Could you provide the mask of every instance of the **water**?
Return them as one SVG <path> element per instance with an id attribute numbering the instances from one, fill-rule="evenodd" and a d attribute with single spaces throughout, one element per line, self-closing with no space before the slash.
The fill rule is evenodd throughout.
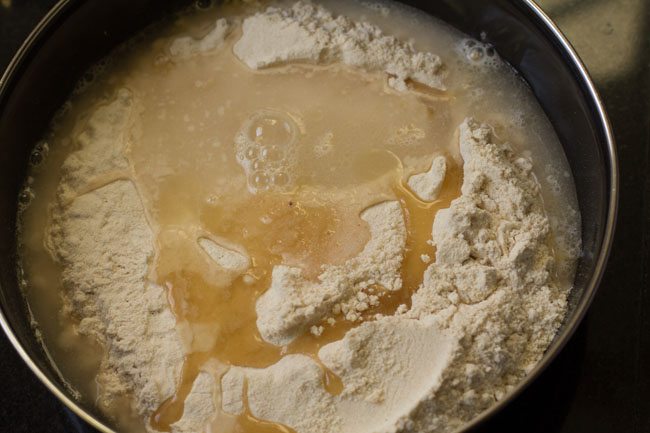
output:
<path id="1" fill-rule="evenodd" d="M 334 326 L 325 322 L 323 335 L 306 334 L 284 349 L 262 341 L 255 324 L 255 301 L 269 286 L 272 267 L 280 263 L 301 267 L 309 278 L 317 278 L 321 264 L 339 264 L 361 252 L 370 234 L 359 214 L 370 205 L 392 198 L 402 202 L 408 230 L 407 250 L 402 271 L 404 286 L 397 294 L 376 288 L 381 303 L 363 317 L 370 321 L 375 313 L 391 314 L 401 304 L 408 305 L 427 265 L 419 257 L 424 254 L 434 257 L 436 252 L 427 242 L 435 213 L 460 194 L 462 174 L 455 129 L 469 115 L 494 125 L 500 139 L 511 141 L 517 150 L 532 157 L 551 221 L 555 221 L 553 242 L 560 262 L 556 275 L 560 284 L 571 285 L 574 264 L 565 257 L 564 246 L 574 243 L 579 229 L 575 191 L 559 141 L 528 88 L 490 47 L 472 40 L 437 21 L 391 3 L 369 5 L 326 0 L 329 9 L 372 22 L 403 39 L 412 39 L 418 49 L 440 54 L 447 68 L 447 92 L 420 91 L 400 94 L 385 88 L 385 78 L 338 66 L 290 65 L 257 72 L 250 71 L 233 56 L 231 48 L 240 34 L 237 28 L 217 54 L 177 61 L 167 56 L 169 44 L 177 35 L 203 36 L 218 16 L 238 16 L 251 6 L 198 7 L 126 48 L 88 75 L 53 123 L 49 134 L 33 153 L 31 182 L 20 198 L 25 208 L 21 217 L 22 262 L 27 282 L 26 294 L 35 319 L 40 325 L 45 346 L 70 385 L 89 401 L 96 397 L 95 376 L 103 350 L 96 344 L 73 333 L 75 318 L 61 313 L 60 269 L 43 245 L 49 206 L 54 200 L 62 162 L 75 147 L 75 141 L 90 113 L 115 95 L 119 88 L 127 88 L 137 97 L 137 113 L 127 134 L 132 179 L 136 182 L 157 239 L 157 256 L 149 271 L 153 280 L 169 290 L 170 305 L 179 322 L 195 330 L 198 347 L 187 357 L 177 393 L 152 416 L 151 423 L 164 431 L 182 415 L 183 401 L 203 363 L 215 359 L 223 365 L 270 366 L 287 353 L 305 353 L 318 362 L 318 348 L 341 337 L 355 324 L 339 318 Z M 254 265 L 244 275 L 230 281 L 217 271 L 196 242 L 202 235 L 224 239 L 246 249 Z M 449 171 L 439 199 L 429 204 L 413 196 L 404 184 L 410 175 L 427 170 L 435 155 L 447 156 Z M 238 431 L 289 431 L 288 427 L 258 420 L 248 411 L 232 420 Z M 142 424 L 120 403 L 108 410 L 125 431 L 142 431 Z M 334 395 L 344 384 L 323 366 L 323 386 Z"/>

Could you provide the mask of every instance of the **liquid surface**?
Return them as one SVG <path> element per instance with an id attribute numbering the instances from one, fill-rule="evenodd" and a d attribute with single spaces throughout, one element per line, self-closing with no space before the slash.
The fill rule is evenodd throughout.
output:
<path id="1" fill-rule="evenodd" d="M 429 243 L 434 215 L 459 195 L 463 174 L 454 131 L 465 117 L 474 116 L 495 125 L 502 138 L 523 145 L 534 161 L 550 216 L 558 221 L 567 221 L 567 209 L 576 209 L 574 188 L 557 137 L 526 86 L 504 64 L 484 62 L 490 51 L 441 24 L 387 4 L 388 17 L 383 9 L 332 1 L 324 3 L 330 10 L 373 22 L 401 39 L 413 38 L 418 49 L 439 54 L 449 69 L 446 92 L 395 92 L 386 90 L 383 77 L 339 67 L 285 66 L 254 73 L 232 55 L 232 45 L 240 35 L 236 29 L 217 53 L 180 61 L 167 56 L 169 44 L 179 35 L 202 36 L 217 17 L 243 13 L 239 5 L 183 14 L 177 21 L 119 53 L 90 84 L 72 98 L 68 111 L 58 117 L 47 140 L 50 155 L 34 169 L 31 189 L 36 197 L 23 214 L 22 237 L 26 292 L 33 313 L 43 330 L 43 339 L 62 375 L 90 401 L 95 397 L 94 380 L 103 350 L 73 333 L 74 320 L 60 314 L 60 270 L 43 246 L 48 204 L 54 200 L 62 162 L 72 150 L 83 119 L 125 87 L 137 101 L 137 128 L 131 129 L 127 156 L 156 238 L 156 257 L 149 270 L 151 279 L 168 290 L 170 305 L 178 323 L 190 330 L 192 337 L 177 392 L 150 417 L 151 425 L 164 432 L 182 416 L 185 399 L 197 375 L 207 362 L 258 368 L 270 366 L 287 354 L 301 353 L 311 357 L 322 367 L 324 389 L 336 396 L 345 385 L 317 359 L 320 347 L 340 339 L 357 324 L 339 317 L 333 325 L 324 321 L 321 335 L 306 333 L 284 348 L 263 341 L 256 326 L 255 302 L 269 287 L 273 267 L 282 264 L 300 267 L 308 278 L 317 279 L 323 264 L 340 264 L 360 253 L 370 236 L 367 224 L 359 216 L 364 209 L 388 199 L 402 203 L 408 235 L 402 271 L 403 289 L 393 293 L 376 286 L 380 304 L 364 313 L 363 320 L 372 320 L 375 314 L 392 314 L 401 304 L 410 305 L 410 296 L 421 283 L 424 271 L 436 252 Z M 404 185 L 410 175 L 427 170 L 434 156 L 446 155 L 448 170 L 439 198 L 429 203 L 419 199 Z M 246 251 L 252 266 L 236 278 L 216 265 L 196 241 L 201 238 L 216 239 Z M 255 418 L 248 409 L 244 388 L 245 411 L 234 420 L 238 432 L 289 432 L 290 428 Z M 118 420 L 125 431 L 142 431 L 138 419 L 124 415 Z M 555 226 L 558 243 L 573 224 Z M 559 279 L 570 286 L 573 269 L 565 269 Z"/>

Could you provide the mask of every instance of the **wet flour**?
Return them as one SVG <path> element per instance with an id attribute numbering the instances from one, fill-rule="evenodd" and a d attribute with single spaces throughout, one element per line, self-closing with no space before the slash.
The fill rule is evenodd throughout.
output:
<path id="1" fill-rule="evenodd" d="M 430 242 L 436 253 L 413 297 L 390 314 L 368 314 L 381 303 L 378 287 L 387 293 L 400 291 L 404 282 L 400 273 L 407 245 L 407 213 L 399 199 L 382 199 L 359 214 L 369 229 L 369 240 L 359 253 L 339 264 L 324 264 L 315 279 L 304 274 L 302 268 L 281 263 L 274 266 L 269 286 L 255 304 L 259 334 L 270 345 L 287 346 L 306 333 L 319 337 L 325 326 L 344 320 L 354 324 L 341 339 L 319 347 L 317 359 L 303 354 L 288 354 L 267 368 L 227 366 L 211 361 L 202 366 L 186 397 L 180 418 L 169 426 L 173 433 L 228 430 L 242 413 L 304 433 L 428 431 L 451 432 L 506 395 L 539 361 L 558 329 L 567 309 L 567 290 L 554 281 L 556 261 L 550 242 L 552 235 L 539 186 L 532 172 L 533 164 L 498 137 L 491 126 L 470 118 L 461 122 L 457 131 L 463 178 L 460 195 L 434 217 Z M 129 154 L 139 113 L 138 96 L 125 89 L 93 110 L 63 166 L 56 202 L 52 204 L 46 245 L 63 269 L 65 311 L 78 319 L 77 332 L 97 339 L 106 350 L 98 377 L 100 403 L 107 408 L 117 399 L 131 394 L 133 409 L 145 420 L 147 431 L 157 431 L 149 421 L 154 411 L 176 394 L 186 357 L 199 342 L 189 340 L 169 305 L 167 290 L 151 278 L 151 263 L 156 260 L 157 228 L 141 192 Z M 308 2 L 299 2 L 288 8 L 270 8 L 244 19 L 233 52 L 248 68 L 259 70 L 294 62 L 324 66 L 337 63 L 385 77 L 389 91 L 408 93 L 415 84 L 444 92 L 442 60 L 434 54 L 423 53 L 369 24 L 338 16 Z M 196 242 L 229 279 L 244 278 L 253 261 L 244 248 L 198 236 Z M 169 46 L 170 56 L 180 59 L 209 55 L 220 48 L 237 23 L 221 19 L 202 40 L 184 36 Z M 434 201 L 440 192 L 448 172 L 445 157 L 428 157 L 427 170 L 403 180 L 421 201 Z M 344 389 L 336 395 L 323 387 L 323 367 L 340 377 Z"/>

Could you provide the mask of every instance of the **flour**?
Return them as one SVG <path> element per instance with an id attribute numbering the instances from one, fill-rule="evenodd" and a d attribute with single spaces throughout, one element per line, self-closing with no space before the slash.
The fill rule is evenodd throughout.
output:
<path id="1" fill-rule="evenodd" d="M 169 48 L 169 52 L 173 58 L 180 61 L 185 60 L 196 54 L 207 55 L 211 54 L 217 49 L 221 47 L 231 28 L 227 21 L 222 18 L 217 20 L 213 29 L 206 35 L 200 39 L 196 39 L 190 36 L 179 37 L 172 42 Z"/>
<path id="2" fill-rule="evenodd" d="M 427 269 L 422 287 L 414 294 L 412 309 L 404 315 L 415 318 L 431 318 L 443 329 L 464 335 L 454 361 L 443 375 L 443 383 L 433 400 L 424 400 L 413 422 L 414 429 L 442 431 L 453 430 L 506 395 L 537 363 L 555 335 L 566 312 L 567 291 L 554 285 L 552 277 L 554 258 L 548 246 L 549 227 L 538 185 L 533 176 L 531 160 L 518 157 L 507 144 L 500 144 L 489 126 L 467 119 L 460 127 L 460 149 L 464 164 L 464 178 L 461 197 L 453 201 L 449 209 L 439 211 L 433 224 L 432 237 L 437 250 L 435 262 Z"/>
<path id="3" fill-rule="evenodd" d="M 153 410 L 174 392 L 184 353 L 179 340 L 175 335 L 175 318 L 169 309 L 164 290 L 146 280 L 146 260 L 153 255 L 153 240 L 143 213 L 137 192 L 129 181 L 117 181 L 106 186 L 80 196 L 54 212 L 51 237 L 51 244 L 64 267 L 63 282 L 67 289 L 65 296 L 68 310 L 80 319 L 78 332 L 97 338 L 107 349 L 97 381 L 101 386 L 100 400 L 106 405 L 110 405 L 114 398 L 128 392 L 134 392 L 136 409 L 143 414 Z"/>
<path id="4" fill-rule="evenodd" d="M 422 398 L 439 386 L 442 372 L 447 367 L 456 344 L 456 339 L 439 331 L 431 322 L 424 320 L 409 320 L 393 317 L 386 317 L 373 322 L 367 322 L 349 332 L 343 340 L 324 346 L 318 354 L 322 362 L 340 376 L 346 388 L 340 396 L 329 395 L 322 387 L 322 372 L 314 361 L 304 355 L 289 355 L 271 367 L 261 370 L 255 369 L 231 368 L 221 381 L 226 403 L 223 407 L 226 412 L 237 413 L 242 411 L 241 395 L 244 379 L 248 384 L 248 399 L 251 410 L 255 415 L 291 426 L 298 431 L 320 432 L 325 433 L 332 432 L 387 431 L 394 430 L 394 423 L 411 412 Z"/>
<path id="5" fill-rule="evenodd" d="M 135 109 L 131 92 L 125 89 L 121 89 L 114 100 L 107 104 L 99 107 L 86 123 L 76 137 L 76 144 L 80 147 L 65 160 L 62 172 L 63 177 L 60 183 L 60 196 L 64 201 L 72 199 L 79 193 L 93 188 L 104 183 L 108 180 L 123 176 L 129 167 L 125 153 L 127 145 L 127 139 L 126 134 Z"/>
<path id="6" fill-rule="evenodd" d="M 207 422 L 211 420 L 216 410 L 215 405 L 215 396 L 217 389 L 214 376 L 211 372 L 205 371 L 201 371 L 194 382 L 191 390 L 185 402 L 183 414 L 180 420 L 175 423 L 171 426 L 171 433 L 194 433 L 203 430 Z"/>
<path id="7" fill-rule="evenodd" d="M 549 232 L 538 185 L 532 176 L 530 161 L 516 156 L 507 144 L 498 143 L 490 127 L 469 119 L 460 126 L 460 148 L 464 163 L 464 180 L 461 197 L 453 201 L 451 207 L 438 213 L 432 229 L 432 238 L 437 249 L 435 262 L 428 267 L 422 285 L 413 297 L 413 306 L 392 317 L 383 317 L 374 322 L 367 322 L 349 332 L 343 340 L 324 346 L 319 353 L 322 362 L 340 376 L 346 387 L 340 396 L 334 397 L 316 386 L 316 365 L 307 357 L 287 358 L 267 370 L 231 369 L 224 379 L 223 391 L 229 403 L 223 410 L 236 410 L 241 381 L 233 380 L 232 375 L 243 375 L 248 379 L 250 408 L 255 415 L 286 424 L 299 431 L 312 432 L 398 431 L 405 429 L 419 431 L 452 431 L 505 395 L 538 361 L 555 334 L 566 311 L 566 292 L 554 286 L 551 279 L 553 258 L 546 244 Z M 328 414 L 326 423 L 322 422 L 322 411 Z M 308 386 L 314 387 L 312 391 L 298 392 Z M 292 398 L 300 393 L 300 402 Z"/>
<path id="8" fill-rule="evenodd" d="M 59 186 L 59 201 L 52 207 L 48 243 L 53 254 L 63 266 L 64 297 L 67 311 L 80 319 L 77 332 L 95 338 L 107 348 L 97 380 L 100 385 L 99 399 L 103 405 L 110 406 L 116 398 L 127 393 L 134 393 L 134 409 L 141 414 L 150 413 L 174 393 L 184 354 L 183 347 L 175 331 L 175 319 L 169 308 L 164 290 L 147 280 L 147 262 L 154 254 L 154 239 L 147 222 L 142 204 L 134 184 L 128 180 L 114 179 L 104 186 L 95 187 L 96 180 L 110 178 L 129 166 L 124 154 L 124 132 L 130 120 L 131 96 L 127 90 L 121 90 L 111 102 L 97 109 L 91 116 L 78 137 L 79 149 L 68 157 L 63 167 L 62 181 Z M 88 192 L 73 193 L 91 188 Z"/>
<path id="9" fill-rule="evenodd" d="M 335 16 L 321 6 L 299 0 L 291 8 L 285 9 L 271 7 L 244 20 L 242 38 L 234 45 L 234 53 L 251 69 L 260 69 L 291 62 L 308 62 L 316 64 L 325 64 L 340 63 L 369 72 L 382 72 L 387 75 L 389 86 L 399 91 L 407 91 L 411 81 L 436 89 L 443 90 L 442 63 L 439 57 L 430 53 L 417 52 L 411 44 L 400 41 L 394 37 L 383 34 L 379 28 L 364 22 L 353 21 L 343 16 Z"/>
<path id="10" fill-rule="evenodd" d="M 433 159 L 431 166 L 427 172 L 413 175 L 409 178 L 407 183 L 410 189 L 423 201 L 434 201 L 438 196 L 445 178 L 446 170 L 446 162 L 445 157 L 440 156 Z"/>
<path id="11" fill-rule="evenodd" d="M 372 312 L 387 297 L 403 289 L 402 269 L 409 242 L 409 215 L 392 194 L 377 201 L 359 215 L 371 235 L 361 252 L 340 264 L 323 264 L 316 279 L 308 278 L 302 268 L 282 263 L 272 265 L 269 287 L 256 299 L 257 329 L 263 340 L 284 350 L 303 335 L 322 336 L 342 322 L 352 324 L 342 339 L 324 345 L 314 354 L 288 354 L 267 368 L 250 368 L 209 360 L 191 384 L 180 418 L 170 425 L 171 433 L 193 433 L 234 428 L 238 416 L 247 411 L 257 419 L 286 425 L 299 433 L 420 432 L 451 432 L 505 396 L 535 366 L 554 337 L 566 312 L 568 290 L 556 282 L 557 260 L 551 247 L 553 236 L 531 160 L 521 156 L 498 137 L 491 126 L 469 118 L 459 126 L 457 136 L 464 177 L 459 196 L 434 216 L 430 241 L 436 253 L 415 255 L 426 267 L 421 284 L 408 301 L 386 314 Z M 156 410 L 177 391 L 186 354 L 207 353 L 221 343 L 212 323 L 176 318 L 170 306 L 168 289 L 152 282 L 151 268 L 161 243 L 173 249 L 181 235 L 188 238 L 202 261 L 185 270 L 216 281 L 255 283 L 255 256 L 244 248 L 203 229 L 158 228 L 129 155 L 142 108 L 139 95 L 123 87 L 108 101 L 98 104 L 75 134 L 74 149 L 66 158 L 47 230 L 47 246 L 63 270 L 65 312 L 78 319 L 77 332 L 94 338 L 106 349 L 97 378 L 101 406 L 110 407 L 119 397 L 132 396 L 133 409 L 144 421 L 149 432 L 157 431 L 147 422 Z M 386 74 L 391 88 L 406 93 L 413 82 L 444 91 L 442 63 L 436 55 L 416 51 L 411 44 L 386 35 L 375 26 L 332 14 L 322 7 L 301 0 L 289 8 L 272 7 L 244 19 L 232 53 L 254 70 L 295 62 L 322 65 L 339 63 L 370 73 Z M 167 51 L 179 63 L 199 54 L 209 61 L 236 31 L 237 20 L 220 19 L 202 40 L 184 36 L 172 40 Z M 418 199 L 435 202 L 446 184 L 447 159 L 438 155 L 427 171 L 412 175 L 405 182 Z M 266 189 L 251 186 L 261 167 L 244 161 L 251 144 L 242 140 L 252 123 L 243 122 L 243 129 L 233 128 L 234 160 L 245 173 L 252 195 Z M 309 149 L 324 161 L 333 151 L 334 133 L 326 132 Z M 339 395 L 330 394 L 323 385 L 324 367 L 340 378 L 344 388 Z M 279 112 L 262 106 L 255 120 L 281 125 Z M 293 164 L 301 128 L 286 125 Z M 396 133 L 414 138 L 409 143 L 427 138 L 424 130 L 411 126 Z M 573 243 L 562 250 L 574 260 L 580 249 Z M 197 206 L 180 200 L 178 206 Z"/>
<path id="12" fill-rule="evenodd" d="M 235 251 L 212 240 L 204 237 L 203 237 L 198 240 L 200 246 L 208 255 L 212 259 L 222 268 L 240 274 L 246 271 L 251 265 L 251 259 L 243 252 L 239 251 Z"/>
<path id="13" fill-rule="evenodd" d="M 317 282 L 312 282 L 303 276 L 302 269 L 283 265 L 277 266 L 273 269 L 271 286 L 259 299 L 256 306 L 258 317 L 257 323 L 259 331 L 264 339 L 276 345 L 285 345 L 314 325 L 331 315 L 343 312 L 348 320 L 357 320 L 360 313 L 368 309 L 372 301 L 364 291 L 373 285 L 378 284 L 390 291 L 398 290 L 401 286 L 400 268 L 402 261 L 402 253 L 406 240 L 406 231 L 401 208 L 398 202 L 392 201 L 378 204 L 365 210 L 360 217 L 369 224 L 371 239 L 359 255 L 340 266 L 324 265 Z"/>

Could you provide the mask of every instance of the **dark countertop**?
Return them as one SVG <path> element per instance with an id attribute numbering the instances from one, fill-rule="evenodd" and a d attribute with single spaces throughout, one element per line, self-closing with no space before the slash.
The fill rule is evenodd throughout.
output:
<path id="1" fill-rule="evenodd" d="M 568 345 L 548 369 L 519 397 L 479 432 L 582 433 L 608 433 L 613 432 L 650 433 L 650 300 L 649 277 L 650 181 L 645 175 L 649 168 L 648 147 L 650 137 L 650 2 L 646 0 L 539 0 L 541 5 L 561 27 L 586 63 L 603 98 L 614 127 L 621 168 L 621 194 L 619 218 L 613 250 L 603 281 L 588 315 Z M 18 357 L 3 334 L 0 339 L 0 432 L 23 433 L 66 433 L 83 431 L 78 423 L 31 373 Z M 0 0 L 0 70 L 4 68 L 28 32 L 56 1 L 52 0 Z"/>

